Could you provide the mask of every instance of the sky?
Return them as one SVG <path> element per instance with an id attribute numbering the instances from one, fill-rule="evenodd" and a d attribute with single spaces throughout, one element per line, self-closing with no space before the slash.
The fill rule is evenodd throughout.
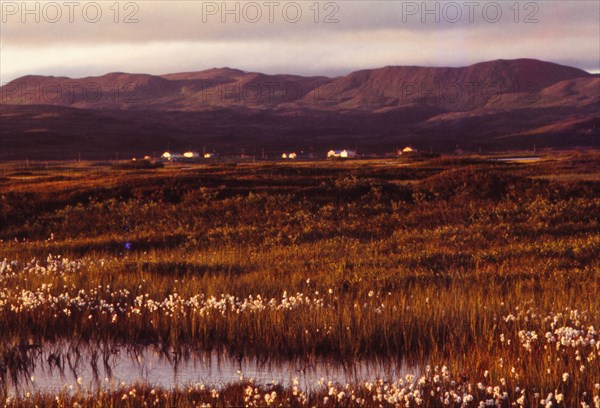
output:
<path id="1" fill-rule="evenodd" d="M 157 74 L 197 71 L 218 67 L 229 67 L 272 74 L 279 73 L 336 76 L 357 70 L 391 65 L 460 66 L 497 59 L 534 58 L 577 67 L 592 72 L 600 72 L 600 2 L 571 0 L 427 1 L 376 0 L 300 1 L 261 0 L 257 1 L 115 1 L 10 1 L 0 0 L 0 82 L 5 83 L 20 76 L 32 74 L 77 77 L 101 75 L 110 72 L 131 72 Z"/>

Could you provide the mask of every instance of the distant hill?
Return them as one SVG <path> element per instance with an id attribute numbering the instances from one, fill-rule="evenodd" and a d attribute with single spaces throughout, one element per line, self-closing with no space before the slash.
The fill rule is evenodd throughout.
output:
<path id="1" fill-rule="evenodd" d="M 482 63 L 460 68 L 386 67 L 378 69 L 359 71 L 337 79 L 325 87 L 331 90 L 327 93 L 329 105 L 338 108 L 375 110 L 405 106 L 414 104 L 434 106 L 453 111 L 471 110 L 485 106 L 490 99 L 498 95 L 525 93 L 529 94 L 538 92 L 551 85 L 564 80 L 572 80 L 576 78 L 592 78 L 591 74 L 578 69 L 535 60 L 522 59 L 520 60 L 500 60 Z M 308 96 L 303 102 L 315 99 Z"/>
<path id="2" fill-rule="evenodd" d="M 105 157 L 120 149 L 124 154 L 139 155 L 171 146 L 176 149 L 198 148 L 207 145 L 225 153 L 266 151 L 276 153 L 283 149 L 327 150 L 333 147 L 358 147 L 365 151 L 382 152 L 404 143 L 440 151 L 456 148 L 510 150 L 526 148 L 535 144 L 539 147 L 600 146 L 600 77 L 575 68 L 531 59 L 490 61 L 459 68 L 407 67 L 388 67 L 354 72 L 338 78 L 261 74 L 226 68 L 158 76 L 143 74 L 111 73 L 97 77 L 75 78 L 40 76 L 24 76 L 0 87 L 0 130 L 3 149 L 0 158 L 51 158 L 83 151 L 90 156 Z"/>
<path id="3" fill-rule="evenodd" d="M 267 109 L 303 98 L 316 87 L 332 81 L 325 77 L 307 77 L 288 75 L 268 75 L 257 73 L 248 73 L 238 70 L 223 68 L 191 73 L 185 73 L 156 76 L 141 74 L 112 73 L 101 76 L 72 79 L 63 77 L 27 76 L 19 78 L 0 88 L 2 104 L 67 106 L 85 109 L 141 109 L 197 111 L 228 107 Z"/>

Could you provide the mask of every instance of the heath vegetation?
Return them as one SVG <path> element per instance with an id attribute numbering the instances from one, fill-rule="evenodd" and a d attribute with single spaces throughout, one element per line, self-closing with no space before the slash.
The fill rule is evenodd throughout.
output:
<path id="1" fill-rule="evenodd" d="M 600 156 L 592 152 L 548 156 L 535 163 L 501 163 L 476 157 L 330 162 L 144 166 L 115 166 L 99 163 L 3 166 L 0 199 L 0 363 L 0 393 L 7 405 L 216 406 L 481 406 L 600 407 Z M 242 378 L 239 383 L 214 388 L 209 384 L 166 390 L 147 384 L 123 384 L 102 390 L 68 389 L 52 394 L 9 395 L 8 384 L 15 372 L 27 370 L 28 353 L 43 345 L 65 340 L 83 344 L 161 345 L 178 350 L 226 350 L 232 354 L 277 359 L 296 358 L 349 360 L 367 357 L 410 360 L 420 369 L 413 375 L 399 380 L 352 384 L 321 383 L 311 394 L 297 387 L 267 386 Z"/>

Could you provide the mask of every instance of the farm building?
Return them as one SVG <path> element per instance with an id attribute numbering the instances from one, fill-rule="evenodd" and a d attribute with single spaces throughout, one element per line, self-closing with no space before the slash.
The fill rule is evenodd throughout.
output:
<path id="1" fill-rule="evenodd" d="M 198 159 L 200 156 L 201 155 L 197 152 L 188 151 L 183 154 L 183 157 L 186 159 Z"/>
<path id="2" fill-rule="evenodd" d="M 290 152 L 292 153 L 283 153 L 282 155 L 282 159 L 296 159 L 298 155 L 294 152 Z"/>
<path id="3" fill-rule="evenodd" d="M 357 155 L 356 151 L 352 150 L 330 150 L 327 154 L 327 158 L 353 158 L 357 157 Z"/>
<path id="4" fill-rule="evenodd" d="M 419 151 L 415 148 L 411 146 L 407 146 L 398 152 L 400 155 L 405 154 L 410 154 L 418 152 Z"/>
<path id="5" fill-rule="evenodd" d="M 176 152 L 167 152 L 169 151 L 162 153 L 161 158 L 164 160 L 173 161 L 177 161 L 183 159 L 184 157 L 185 156 L 180 153 Z"/>

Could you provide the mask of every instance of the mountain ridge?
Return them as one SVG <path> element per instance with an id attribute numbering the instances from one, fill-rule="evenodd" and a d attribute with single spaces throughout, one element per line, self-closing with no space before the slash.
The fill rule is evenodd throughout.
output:
<path id="1" fill-rule="evenodd" d="M 95 77 L 81 78 L 26 76 L 14 80 L 0 88 L 0 125 L 3 157 L 42 157 L 46 159 L 82 151 L 91 156 L 111 158 L 116 150 L 133 155 L 172 147 L 179 150 L 209 146 L 225 154 L 261 152 L 272 154 L 289 149 L 324 151 L 334 148 L 359 148 L 366 151 L 383 152 L 404 144 L 437 151 L 480 149 L 511 150 L 529 148 L 584 146 L 600 148 L 600 77 L 572 67 L 531 59 L 490 61 L 457 68 L 440 67 L 391 66 L 353 72 L 339 77 L 307 76 L 281 74 L 271 75 L 228 68 L 216 68 L 203 71 L 157 75 L 114 72 Z"/>
<path id="2" fill-rule="evenodd" d="M 94 77 L 74 78 L 63 77 L 27 76 L 15 79 L 0 88 L 0 102 L 7 104 L 44 104 L 85 108 L 131 109 L 138 106 L 144 109 L 203 110 L 219 107 L 247 106 L 255 109 L 292 108 L 308 108 L 376 110 L 393 106 L 404 106 L 416 103 L 426 104 L 451 110 L 468 110 L 484 106 L 492 93 L 535 92 L 566 79 L 589 78 L 593 75 L 579 69 L 553 63 L 530 59 L 487 61 L 464 67 L 389 66 L 352 72 L 341 77 L 309 76 L 281 74 L 272 75 L 229 68 L 217 68 L 201 71 L 160 75 L 114 72 Z"/>

